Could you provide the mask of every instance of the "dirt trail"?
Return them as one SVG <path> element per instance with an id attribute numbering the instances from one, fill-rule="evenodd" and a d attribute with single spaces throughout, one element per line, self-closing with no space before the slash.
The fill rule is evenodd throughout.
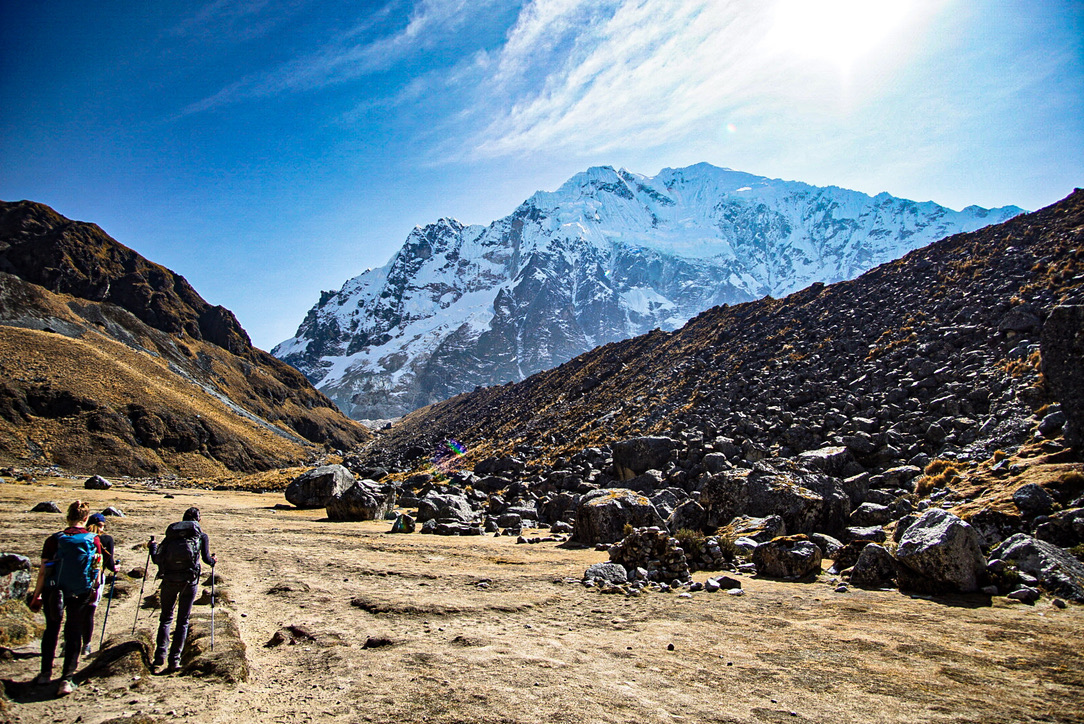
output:
<path id="1" fill-rule="evenodd" d="M 388 523 L 331 523 L 318 511 L 276 510 L 282 495 L 180 490 L 167 491 L 118 486 L 109 491 L 86 491 L 74 480 L 51 484 L 0 484 L 0 511 L 5 522 L 3 550 L 30 555 L 36 564 L 42 539 L 61 524 L 58 515 L 27 513 L 37 501 L 54 500 L 63 507 L 77 497 L 123 509 L 127 517 L 111 520 L 124 571 L 144 564 L 145 553 L 132 547 L 161 532 L 191 504 L 201 506 L 228 603 L 215 612 L 234 621 L 247 648 L 251 681 L 234 685 L 188 676 L 91 679 L 69 697 L 13 702 L 4 717 L 13 722 L 99 722 L 140 713 L 159 720 L 230 724 L 245 722 L 494 722 L 959 722 L 1084 721 L 1084 607 L 1054 608 L 1047 599 L 1032 607 L 975 597 L 929 600 L 887 591 L 834 592 L 828 575 L 809 585 L 743 578 L 746 595 L 654 593 L 635 598 L 600 594 L 570 582 L 606 553 L 558 548 L 556 544 L 516 545 L 514 539 L 387 535 Z M 130 633 L 136 595 L 114 602 L 108 635 Z M 0 661 L 0 677 L 24 683 L 36 673 L 37 658 Z M 152 631 L 157 612 L 142 611 L 140 627 Z M 295 643 L 266 646 L 280 632 Z M 195 615 L 209 618 L 209 606 L 202 605 Z"/>

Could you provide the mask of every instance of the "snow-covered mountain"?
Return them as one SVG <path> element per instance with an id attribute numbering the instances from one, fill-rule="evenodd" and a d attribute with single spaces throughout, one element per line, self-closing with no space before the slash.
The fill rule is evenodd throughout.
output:
<path id="1" fill-rule="evenodd" d="M 930 202 L 919 203 L 883 194 L 872 196 L 835 187 L 822 188 L 699 164 L 649 177 L 599 166 L 575 176 L 555 192 L 537 192 L 510 215 L 487 226 L 465 226 L 450 218 L 414 230 L 388 264 L 348 280 L 338 292 L 324 292 L 291 338 L 271 352 L 299 369 L 346 413 L 357 419 L 393 417 L 466 390 L 525 378 L 600 345 L 660 328 L 671 331 L 711 306 L 785 295 L 818 281 L 829 283 L 854 277 L 875 266 L 945 236 L 1001 222 L 1023 211 L 1015 206 L 989 210 L 973 206 L 957 212 Z"/>

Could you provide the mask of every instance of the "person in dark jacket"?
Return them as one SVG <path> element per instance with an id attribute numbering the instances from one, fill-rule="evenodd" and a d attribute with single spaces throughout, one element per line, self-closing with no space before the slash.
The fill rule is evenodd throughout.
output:
<path id="1" fill-rule="evenodd" d="M 97 608 L 102 598 L 105 587 L 106 571 L 116 575 L 116 563 L 114 555 L 115 545 L 113 537 L 105 533 L 106 525 L 106 517 L 100 513 L 94 513 L 87 520 L 87 530 L 97 534 L 102 547 L 102 573 L 99 577 L 96 585 L 83 611 L 84 618 L 83 629 L 83 641 L 82 655 L 88 655 L 92 653 L 91 643 L 94 629 L 94 620 Z"/>
<path id="2" fill-rule="evenodd" d="M 185 511 L 182 521 L 168 526 L 161 546 L 152 540 L 149 544 L 151 556 L 158 568 L 158 576 L 162 581 L 160 591 L 161 612 L 153 664 L 156 670 L 166 662 L 167 645 L 170 641 L 170 630 L 176 605 L 177 619 L 170 646 L 167 672 L 177 671 L 180 667 L 180 658 L 187 636 L 190 615 L 196 595 L 201 568 L 200 561 L 213 566 L 217 560 L 209 552 L 209 538 L 200 528 L 200 512 L 198 508 L 192 507 Z"/>

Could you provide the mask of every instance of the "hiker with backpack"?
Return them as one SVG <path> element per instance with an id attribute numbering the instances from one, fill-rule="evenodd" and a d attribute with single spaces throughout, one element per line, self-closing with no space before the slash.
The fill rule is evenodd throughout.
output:
<path id="1" fill-rule="evenodd" d="M 94 627 L 94 620 L 98 604 L 100 603 L 105 587 L 105 571 L 109 572 L 116 576 L 116 562 L 114 557 L 115 543 L 112 537 L 104 532 L 106 527 L 106 517 L 100 513 L 95 513 L 89 516 L 86 526 L 89 532 L 97 534 L 101 545 L 102 553 L 102 567 L 92 594 L 84 608 L 83 642 L 82 655 L 88 655 L 92 653 L 91 644 Z"/>
<path id="2" fill-rule="evenodd" d="M 67 528 L 47 538 L 42 548 L 42 562 L 33 592 L 29 595 L 29 607 L 35 612 L 44 608 L 46 626 L 41 645 L 41 672 L 30 682 L 35 685 L 45 685 L 51 681 L 54 658 L 62 621 L 64 625 L 64 653 L 62 675 L 58 690 L 59 695 L 70 694 L 75 688 L 73 678 L 78 666 L 85 619 L 85 608 L 93 593 L 102 566 L 102 546 L 98 536 L 86 528 L 90 509 L 86 502 L 74 501 L 67 510 Z"/>
<path id="3" fill-rule="evenodd" d="M 175 605 L 177 609 L 177 620 L 169 650 L 169 662 L 167 673 L 180 669 L 180 657 L 186 640 L 192 607 L 195 600 L 201 568 L 200 561 L 212 566 L 216 563 L 216 558 L 209 553 L 209 538 L 200 528 L 200 510 L 194 506 L 185 511 L 182 521 L 169 525 L 160 546 L 152 540 L 148 543 L 151 557 L 158 567 L 158 576 L 162 581 L 160 591 L 161 612 L 156 642 L 156 648 L 152 667 L 157 669 L 165 663 Z"/>

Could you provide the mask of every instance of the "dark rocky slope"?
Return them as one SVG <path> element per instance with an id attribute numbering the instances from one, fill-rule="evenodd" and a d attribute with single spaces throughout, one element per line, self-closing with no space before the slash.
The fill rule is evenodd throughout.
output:
<path id="1" fill-rule="evenodd" d="M 444 440 L 454 437 L 471 451 L 460 464 L 499 454 L 514 455 L 541 474 L 587 448 L 641 435 L 667 435 L 678 441 L 664 469 L 667 481 L 682 485 L 704 472 L 703 457 L 721 447 L 730 463 L 747 465 L 766 456 L 788 458 L 829 445 L 845 447 L 846 474 L 872 473 L 947 456 L 966 461 L 1019 447 L 1033 432 L 1032 414 L 1052 401 L 1039 372 L 1038 342 L 1043 323 L 1056 304 L 1084 303 L 1084 192 L 1079 190 L 1058 204 L 979 231 L 949 237 L 847 282 L 826 286 L 817 284 L 787 297 L 713 308 L 674 333 L 654 332 L 625 342 L 609 344 L 518 384 L 476 390 L 412 413 L 373 443 L 361 458 L 371 464 L 409 468 L 444 449 Z"/>
<path id="2" fill-rule="evenodd" d="M 192 474 L 261 470 L 307 460 L 314 446 L 348 448 L 369 439 L 369 432 L 345 417 L 296 370 L 255 347 L 230 311 L 205 302 L 184 278 L 116 242 L 95 225 L 67 220 L 46 206 L 26 201 L 0 204 L 0 344 L 5 349 L 0 386 L 0 448 L 10 460 L 61 464 L 72 469 L 139 474 L 173 471 Z"/>

